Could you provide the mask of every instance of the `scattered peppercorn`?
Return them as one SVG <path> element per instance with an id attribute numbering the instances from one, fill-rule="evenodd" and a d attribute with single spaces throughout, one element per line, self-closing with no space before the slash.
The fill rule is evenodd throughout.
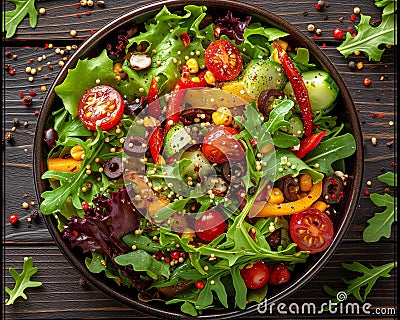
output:
<path id="1" fill-rule="evenodd" d="M 372 137 L 371 140 L 372 145 L 375 145 L 373 146 L 377 145 L 377 138 L 376 137 Z"/>
<path id="2" fill-rule="evenodd" d="M 382 113 L 381 112 L 378 116 L 378 118 L 384 118 L 384 114 Z"/>
<path id="3" fill-rule="evenodd" d="M 29 122 L 27 121 L 26 120 L 23 124 L 23 125 L 25 128 L 29 126 Z"/>
<path id="4" fill-rule="evenodd" d="M 369 190 L 368 189 L 364 189 L 364 193 L 365 195 L 369 195 Z"/>
<path id="5" fill-rule="evenodd" d="M 319 27 L 317 30 L 316 28 L 316 33 L 317 35 L 321 35 L 322 31 Z"/>
<path id="6" fill-rule="evenodd" d="M 20 122 L 18 118 L 13 118 L 13 125 L 17 127 L 20 125 Z"/>
<path id="7" fill-rule="evenodd" d="M 85 279 L 82 277 L 80 277 L 79 281 L 79 285 L 82 287 L 86 287 L 88 284 L 86 280 L 87 279 Z"/>
<path id="8" fill-rule="evenodd" d="M 365 78 L 363 82 L 364 86 L 368 87 L 369 86 L 371 85 L 371 79 L 369 78 Z"/>
<path id="9" fill-rule="evenodd" d="M 353 10 L 354 14 L 359 14 L 361 11 L 362 10 L 358 7 L 355 7 Z"/>
<path id="10" fill-rule="evenodd" d="M 342 39 L 343 37 L 343 30 L 340 28 L 335 28 L 333 32 L 333 35 L 335 39 Z"/>
<path id="11" fill-rule="evenodd" d="M 5 139 L 10 142 L 13 141 L 14 137 L 14 134 L 11 132 L 6 132 L 5 135 Z"/>
<path id="12" fill-rule="evenodd" d="M 105 7 L 105 1 L 100 0 L 98 1 L 97 2 L 97 6 L 101 7 L 101 8 Z"/>
<path id="13" fill-rule="evenodd" d="M 361 61 L 357 63 L 357 69 L 360 70 L 362 69 L 364 65 L 363 66 L 363 61 L 362 63 Z"/>
<path id="14" fill-rule="evenodd" d="M 351 60 L 352 61 L 349 61 L 348 65 L 351 70 L 354 70 L 356 66 L 355 62 Z"/>
<path id="15" fill-rule="evenodd" d="M 8 218 L 9 222 L 11 225 L 15 225 L 18 221 L 18 219 L 19 219 L 17 214 L 11 214 Z"/>
<path id="16" fill-rule="evenodd" d="M 22 205 L 23 208 L 25 209 L 29 208 L 29 204 L 27 202 L 23 202 Z"/>
<path id="17" fill-rule="evenodd" d="M 311 32 L 314 31 L 315 28 L 313 24 L 309 24 L 307 27 L 307 30 Z"/>
<path id="18" fill-rule="evenodd" d="M 350 19 L 350 21 L 355 22 L 356 18 L 355 14 L 351 14 Z"/>
<path id="19" fill-rule="evenodd" d="M 389 148 L 393 147 L 394 141 L 389 141 L 391 142 L 387 142 L 386 146 L 387 144 L 387 148 L 388 146 Z"/>
<path id="20" fill-rule="evenodd" d="M 30 214 L 31 219 L 37 222 L 40 218 L 40 216 L 37 210 L 32 210 Z"/>
<path id="21" fill-rule="evenodd" d="M 39 13 L 42 15 L 44 15 L 46 13 L 46 9 L 42 7 L 42 8 L 39 9 Z"/>

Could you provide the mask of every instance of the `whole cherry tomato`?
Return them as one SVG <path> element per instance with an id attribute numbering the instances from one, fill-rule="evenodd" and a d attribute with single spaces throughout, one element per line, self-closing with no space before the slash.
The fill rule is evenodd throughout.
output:
<path id="1" fill-rule="evenodd" d="M 269 268 L 269 283 L 272 285 L 280 285 L 286 283 L 290 280 L 291 275 L 289 270 L 288 269 L 285 264 L 281 263 L 275 263 L 277 264 L 270 265 Z"/>
<path id="2" fill-rule="evenodd" d="M 264 262 L 260 260 L 252 264 L 249 264 L 243 267 L 240 272 L 241 276 L 243 279 L 247 288 L 252 289 L 257 289 L 261 288 L 267 284 L 269 279 L 269 271 L 267 266 Z"/>
<path id="3" fill-rule="evenodd" d="M 119 92 L 110 86 L 100 85 L 87 90 L 80 100 L 78 107 L 78 115 L 83 124 L 90 130 L 96 130 L 97 126 L 104 130 L 108 130 L 114 127 L 120 120 L 124 111 L 124 104 L 123 99 Z"/>
<path id="4" fill-rule="evenodd" d="M 236 46 L 230 42 L 226 40 L 215 40 L 206 48 L 205 53 L 205 63 L 208 70 L 211 71 L 216 79 L 225 81 L 234 79 L 238 76 L 242 69 L 242 58 L 240 52 Z"/>
<path id="5" fill-rule="evenodd" d="M 334 229 L 331 219 L 324 213 L 313 207 L 292 216 L 290 223 L 290 235 L 292 239 L 298 246 L 302 250 L 308 251 L 312 254 L 324 251 L 332 242 L 334 234 Z"/>
<path id="6" fill-rule="evenodd" d="M 227 127 L 221 126 L 213 129 L 207 133 L 203 141 L 202 147 L 202 151 L 207 160 L 220 164 L 232 160 L 242 160 L 245 156 L 245 152 L 241 143 L 233 138 L 233 136 L 240 133 L 231 127 Z"/>
<path id="7" fill-rule="evenodd" d="M 221 213 L 216 210 L 207 210 L 199 219 L 194 222 L 194 228 L 197 236 L 201 239 L 206 242 L 210 242 L 226 231 L 228 227 L 224 217 Z"/>

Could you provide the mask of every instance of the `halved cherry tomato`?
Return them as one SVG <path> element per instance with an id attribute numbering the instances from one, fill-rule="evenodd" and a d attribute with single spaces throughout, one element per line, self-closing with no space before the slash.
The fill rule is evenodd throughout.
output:
<path id="1" fill-rule="evenodd" d="M 87 128 L 95 131 L 97 126 L 104 130 L 108 130 L 114 127 L 120 120 L 124 111 L 124 104 L 123 99 L 119 92 L 110 86 L 102 85 L 90 89 L 85 92 L 80 101 L 78 107 L 78 115 L 80 119 Z"/>
<path id="2" fill-rule="evenodd" d="M 208 132 L 205 137 L 202 146 L 202 151 L 207 160 L 220 164 L 232 160 L 242 160 L 245 156 L 245 152 L 241 143 L 233 138 L 233 135 L 240 133 L 231 127 L 223 127 L 217 127 Z"/>
<path id="3" fill-rule="evenodd" d="M 240 52 L 236 46 L 230 42 L 226 40 L 216 40 L 211 42 L 205 51 L 205 63 L 208 70 L 211 71 L 216 79 L 225 81 L 234 79 L 238 76 L 242 69 L 242 58 Z"/>
<path id="4" fill-rule="evenodd" d="M 240 271 L 241 276 L 243 279 L 247 288 L 252 289 L 257 289 L 261 288 L 267 284 L 269 279 L 269 271 L 267 266 L 264 262 L 260 260 L 252 264 L 249 264 L 243 267 Z"/>
<path id="5" fill-rule="evenodd" d="M 228 227 L 224 217 L 221 213 L 216 210 L 207 210 L 199 219 L 194 222 L 194 228 L 197 236 L 201 239 L 206 242 L 210 242 L 226 231 Z"/>
<path id="6" fill-rule="evenodd" d="M 285 283 L 289 281 L 291 277 L 290 271 L 288 269 L 283 263 L 276 263 L 274 264 L 269 266 L 269 284 L 274 285 L 280 285 Z"/>
<path id="7" fill-rule="evenodd" d="M 334 234 L 334 228 L 332 222 L 328 216 L 324 213 L 315 208 L 312 207 L 308 209 L 292 216 L 290 223 L 290 234 L 292 239 L 298 246 L 302 250 L 308 251 L 312 254 L 324 251 L 332 242 Z"/>

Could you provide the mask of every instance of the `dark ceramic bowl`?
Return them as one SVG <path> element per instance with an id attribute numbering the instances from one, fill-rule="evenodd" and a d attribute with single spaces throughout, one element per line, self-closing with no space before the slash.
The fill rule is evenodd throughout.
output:
<path id="1" fill-rule="evenodd" d="M 115 37 L 117 30 L 141 23 L 153 16 L 166 4 L 171 11 L 183 8 L 187 4 L 206 5 L 209 13 L 219 14 L 224 10 L 232 10 L 235 16 L 244 17 L 248 15 L 253 16 L 252 21 L 259 21 L 278 28 L 290 34 L 290 43 L 294 46 L 301 46 L 309 49 L 312 61 L 328 72 L 338 85 L 340 90 L 339 99 L 335 113 L 345 125 L 347 131 L 354 135 L 357 145 L 357 150 L 351 158 L 346 159 L 347 171 L 350 177 L 348 188 L 340 209 L 342 213 L 340 221 L 336 221 L 336 233 L 333 241 L 329 248 L 321 254 L 311 255 L 306 264 L 297 267 L 289 284 L 276 290 L 269 290 L 268 297 L 268 303 L 276 303 L 294 293 L 317 274 L 330 258 L 340 243 L 351 221 L 359 197 L 363 172 L 363 156 L 361 131 L 356 111 L 349 92 L 342 78 L 332 63 L 313 41 L 294 26 L 273 13 L 251 5 L 229 0 L 210 1 L 200 0 L 183 1 L 174 0 L 158 2 L 133 10 L 110 22 L 84 42 L 60 71 L 46 97 L 37 124 L 34 148 L 34 170 L 36 191 L 38 200 L 47 187 L 46 182 L 40 178 L 46 170 L 44 131 L 49 116 L 54 109 L 61 107 L 61 100 L 56 94 L 54 88 L 63 82 L 67 74 L 68 70 L 75 67 L 78 59 L 96 55 L 103 49 L 111 36 Z M 57 228 L 57 223 L 53 216 L 45 216 L 45 220 L 52 236 L 70 263 L 80 271 L 87 280 L 99 289 L 120 302 L 140 311 L 162 318 L 171 318 L 178 319 L 187 317 L 175 309 L 160 303 L 155 304 L 140 302 L 134 293 L 117 285 L 105 277 L 93 274 L 87 270 L 84 262 L 85 256 L 77 251 L 71 249 L 61 236 Z M 235 310 L 209 311 L 204 313 L 200 318 L 218 319 L 238 317 L 257 310 L 257 305 L 251 305 L 245 311 Z"/>

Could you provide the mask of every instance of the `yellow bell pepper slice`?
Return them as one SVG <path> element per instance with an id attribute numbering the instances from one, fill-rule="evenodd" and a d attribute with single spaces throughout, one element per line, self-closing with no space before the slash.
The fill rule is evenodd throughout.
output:
<path id="1" fill-rule="evenodd" d="M 295 214 L 310 208 L 313 203 L 318 200 L 322 193 L 322 181 L 313 185 L 312 189 L 310 191 L 307 196 L 296 201 L 285 203 L 278 204 L 270 203 L 266 203 L 256 216 L 257 217 L 262 217 L 277 216 Z"/>

